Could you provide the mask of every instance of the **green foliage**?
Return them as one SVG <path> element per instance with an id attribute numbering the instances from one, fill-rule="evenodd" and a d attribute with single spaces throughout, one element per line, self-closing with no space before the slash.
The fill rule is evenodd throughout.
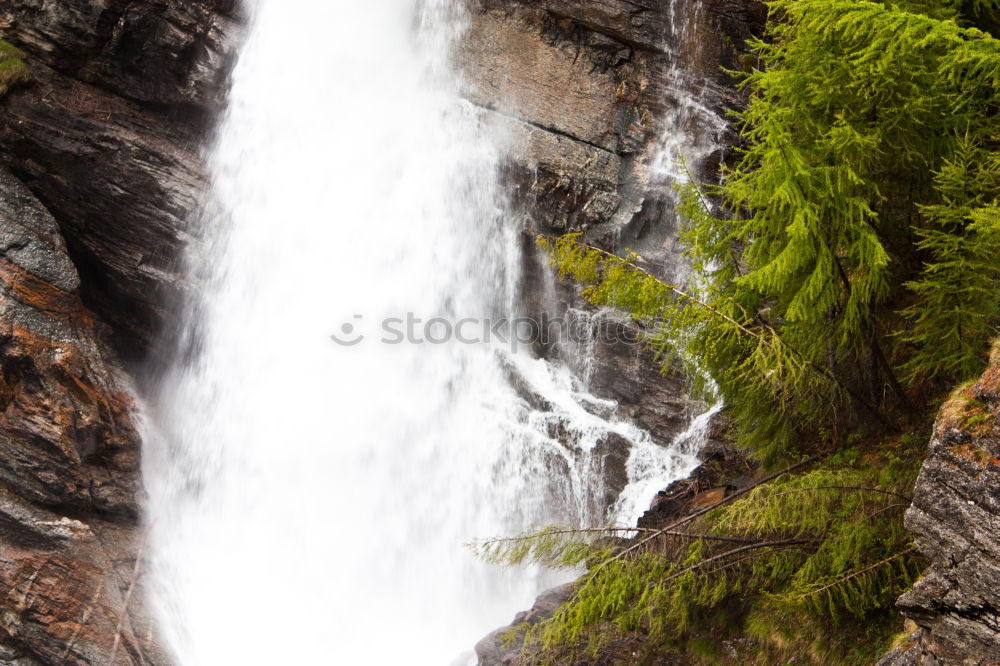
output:
<path id="1" fill-rule="evenodd" d="M 31 81 L 30 71 L 23 60 L 25 56 L 24 52 L 6 41 L 0 40 L 0 96 L 4 95 L 13 87 Z"/>
<path id="2" fill-rule="evenodd" d="M 920 299 L 902 313 L 914 324 L 899 336 L 916 347 L 902 368 L 911 380 L 940 375 L 971 377 L 980 369 L 987 342 L 995 333 L 995 322 L 1000 312 L 1000 210 L 996 198 L 1000 190 L 1000 154 L 987 152 L 967 141 L 939 170 L 935 180 L 943 202 L 926 206 L 921 210 L 929 226 L 918 230 L 918 248 L 926 259 L 924 269 L 920 277 L 906 284 Z"/>
<path id="3" fill-rule="evenodd" d="M 994 124 L 1000 79 L 1000 42 L 973 28 L 958 26 L 958 3 L 896 3 L 896 7 L 856 0 L 781 0 L 770 4 L 776 17 L 769 40 L 754 45 L 764 66 L 743 79 L 752 96 L 742 120 L 747 145 L 738 164 L 727 172 L 724 186 L 714 190 L 728 215 L 711 216 L 702 200 L 689 193 L 691 255 L 721 295 L 738 299 L 753 316 L 764 316 L 800 354 L 854 385 L 897 386 L 886 356 L 904 357 L 908 349 L 890 349 L 892 335 L 903 331 L 906 341 L 925 350 L 923 359 L 907 367 L 908 378 L 972 371 L 981 366 L 990 336 L 986 330 L 968 331 L 960 351 L 938 348 L 936 336 L 961 289 L 997 289 L 996 274 L 962 276 L 966 284 L 957 285 L 956 269 L 976 269 L 976 256 L 948 256 L 951 284 L 944 284 L 941 266 L 947 240 L 932 232 L 972 236 L 942 224 L 949 210 L 988 205 L 999 194 L 989 169 L 981 169 L 977 192 L 948 189 L 958 167 L 969 165 L 969 157 L 987 161 L 995 149 Z M 907 317 L 924 317 L 924 325 L 907 330 L 892 309 L 906 300 L 905 286 L 913 287 Z M 972 253 L 990 250 L 972 239 L 961 248 Z M 988 322 L 992 314 L 987 308 L 979 319 Z"/>
<path id="4" fill-rule="evenodd" d="M 885 442 L 879 454 L 847 449 L 800 474 L 785 474 L 686 524 L 683 531 L 642 531 L 632 540 L 621 539 L 621 532 L 550 530 L 518 539 L 495 540 L 483 545 L 490 560 L 515 564 L 527 560 L 573 566 L 589 563 L 591 573 L 581 581 L 571 602 L 562 606 L 551 620 L 526 629 L 525 664 L 557 664 L 605 653 L 623 635 L 638 636 L 649 651 L 678 650 L 703 663 L 717 660 L 698 634 L 722 612 L 726 624 L 721 628 L 751 638 L 762 657 L 781 658 L 808 651 L 821 655 L 832 649 L 842 655 L 840 663 L 869 663 L 883 646 L 876 638 L 887 631 L 882 614 L 918 575 L 921 566 L 899 518 L 910 500 L 903 494 L 915 480 L 921 456 L 908 452 L 897 458 L 898 443 Z M 863 635 L 868 648 L 848 658 L 850 643 Z M 815 636 L 824 636 L 824 645 L 811 643 Z M 816 656 L 813 663 L 830 663 L 823 656 Z"/>
<path id="5" fill-rule="evenodd" d="M 682 189 L 684 238 L 694 277 L 689 285 L 667 285 L 633 252 L 619 256 L 582 244 L 578 235 L 538 240 L 561 275 L 583 284 L 583 295 L 595 305 L 621 308 L 633 316 L 666 367 L 684 363 L 724 400 L 740 446 L 756 451 L 766 467 L 816 453 L 826 457 L 806 473 L 787 474 L 685 525 L 690 533 L 639 534 L 632 542 L 603 535 L 596 541 L 561 531 L 558 538 L 587 544 L 585 549 L 547 543 L 557 533 L 547 531 L 538 547 L 512 543 L 494 550 L 491 557 L 586 564 L 591 572 L 552 620 L 529 630 L 529 663 L 568 663 L 565 653 L 598 652 L 623 635 L 640 636 L 653 650 L 674 647 L 701 663 L 719 658 L 700 639 L 699 628 L 738 625 L 735 635 L 753 639 L 765 664 L 794 655 L 820 663 L 865 663 L 881 650 L 894 616 L 886 611 L 919 572 L 919 562 L 901 521 L 926 439 L 912 431 L 927 421 L 944 386 L 979 373 L 1000 320 L 1000 43 L 1000 0 L 771 0 L 768 38 L 755 41 L 737 76 L 748 100 L 739 118 L 742 140 L 736 162 L 724 167 L 719 185 L 689 184 Z"/>
<path id="6" fill-rule="evenodd" d="M 919 572 L 909 551 L 909 536 L 898 519 L 900 514 L 909 504 L 909 498 L 869 483 L 881 475 L 870 468 L 838 467 L 824 467 L 788 480 L 760 487 L 741 501 L 722 509 L 714 521 L 716 529 L 735 534 L 763 536 L 777 533 L 811 536 L 819 541 L 815 549 L 794 571 L 779 571 L 779 578 L 787 583 L 787 589 L 769 596 L 766 612 L 782 614 L 810 614 L 835 621 L 848 615 L 864 620 L 875 611 L 889 607 Z"/>
<path id="7" fill-rule="evenodd" d="M 489 539 L 471 546 L 478 557 L 484 561 L 500 564 L 517 565 L 530 561 L 550 568 L 573 569 L 594 560 L 600 561 L 612 552 L 607 545 L 602 546 L 600 542 L 609 540 L 629 531 L 611 528 L 603 529 L 583 530 L 550 528 L 526 537 L 509 537 Z"/>
<path id="8" fill-rule="evenodd" d="M 685 239 L 696 279 L 691 294 L 658 282 L 632 255 L 616 258 L 593 248 L 575 247 L 575 237 L 542 241 L 560 272 L 586 284 L 585 296 L 594 303 L 624 308 L 648 326 L 648 341 L 667 356 L 684 359 L 708 374 L 725 399 L 744 445 L 770 460 L 797 446 L 839 442 L 873 422 L 898 425 L 920 413 L 912 404 L 925 391 L 981 370 L 1000 315 L 1000 286 L 998 202 L 1000 186 L 996 117 L 1000 102 L 1000 40 L 970 25 L 996 2 L 900 2 L 885 4 L 860 0 L 772 0 L 770 38 L 752 43 L 759 68 L 740 76 L 750 99 L 740 118 L 744 143 L 737 163 L 725 169 L 722 186 L 689 185 L 684 188 Z"/>
<path id="9" fill-rule="evenodd" d="M 544 238 L 539 241 L 560 273 L 586 285 L 582 295 L 596 305 L 626 309 L 647 329 L 646 342 L 659 351 L 665 367 L 673 367 L 679 360 L 691 366 L 691 376 L 696 378 L 695 390 L 718 390 L 724 397 L 741 443 L 768 458 L 780 455 L 795 436 L 803 436 L 801 424 L 835 422 L 840 407 L 853 393 L 823 366 L 812 362 L 788 343 L 774 327 L 751 316 L 742 297 L 749 292 L 723 294 L 708 286 L 700 296 L 661 282 L 638 267 L 634 255 L 623 258 L 580 244 L 576 235 L 567 235 L 554 240 Z M 708 386 L 703 382 L 706 370 L 712 381 Z M 808 413 L 812 420 L 801 418 Z"/>

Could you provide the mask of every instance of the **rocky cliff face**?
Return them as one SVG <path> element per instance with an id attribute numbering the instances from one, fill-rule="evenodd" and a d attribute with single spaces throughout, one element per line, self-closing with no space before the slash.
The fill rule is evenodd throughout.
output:
<path id="1" fill-rule="evenodd" d="M 110 363 L 99 334 L 100 326 L 80 299 L 80 281 L 54 218 L 8 170 L 0 169 L 0 366 L 0 569 L 0 663 L 119 664 L 152 663 L 156 648 L 142 637 L 149 633 L 139 616 L 126 613 L 134 578 L 130 573 L 138 550 L 139 437 L 131 419 L 132 401 L 125 378 Z"/>
<path id="2" fill-rule="evenodd" d="M 916 585 L 898 600 L 900 610 L 920 627 L 910 643 L 883 660 L 881 666 L 986 665 L 1000 664 L 1000 485 L 1000 345 L 994 349 L 990 366 L 977 382 L 957 392 L 940 410 L 926 460 L 916 485 L 913 504 L 906 513 L 906 527 L 914 534 L 917 547 L 932 562 Z"/>
<path id="3" fill-rule="evenodd" d="M 211 120 L 222 104 L 223 82 L 240 41 L 241 16 L 233 0 L 49 2 L 9 0 L 0 7 L 1 33 L 27 52 L 34 82 L 4 99 L 0 120 L 0 162 L 6 163 L 57 219 L 71 256 L 82 277 L 81 293 L 85 304 L 110 326 L 116 350 L 127 360 L 139 360 L 150 350 L 183 286 L 176 259 L 189 239 L 188 224 L 200 205 L 206 179 L 200 155 Z"/>
<path id="4" fill-rule="evenodd" d="M 753 0 L 601 0 L 590 2 L 468 0 L 469 27 L 457 54 L 465 95 L 506 138 L 508 161 L 503 175 L 515 209 L 525 220 L 525 267 L 523 300 L 528 316 L 574 319 L 586 310 L 571 285 L 558 284 L 534 249 L 534 235 L 582 232 L 587 240 L 613 251 L 629 249 L 641 252 L 653 269 L 672 281 L 683 272 L 678 256 L 672 182 L 664 159 L 665 146 L 681 144 L 698 159 L 690 167 L 707 174 L 714 169 L 731 139 L 723 114 L 740 103 L 721 67 L 738 68 L 746 39 L 762 30 L 766 8 Z M 595 340 L 615 338 L 614 342 L 592 346 L 585 372 L 590 392 L 620 404 L 619 416 L 639 425 L 667 444 L 685 427 L 689 409 L 682 376 L 662 377 L 651 352 L 627 341 L 636 331 L 602 337 L 609 328 L 623 328 L 620 320 L 599 316 L 591 323 Z M 573 350 L 551 344 L 538 352 L 573 364 Z"/>
<path id="5" fill-rule="evenodd" d="M 674 242 L 668 181 L 658 172 L 662 146 L 680 132 L 690 144 L 707 146 L 694 168 L 709 169 L 719 159 L 728 127 L 717 116 L 738 102 L 721 66 L 737 67 L 745 39 L 761 30 L 765 7 L 751 0 L 673 0 L 664 3 L 641 0 L 601 0 L 593 2 L 470 0 L 471 25 L 458 58 L 466 77 L 468 98 L 488 111 L 488 116 L 507 132 L 512 150 L 507 178 L 532 230 L 543 233 L 586 232 L 588 237 L 612 247 L 624 243 L 657 259 L 671 250 Z M 676 111 L 682 108 L 690 111 L 679 118 Z"/>
<path id="6" fill-rule="evenodd" d="M 32 80 L 0 97 L 0 602 L 0 664 L 166 664 L 144 606 L 141 558 L 139 441 L 129 380 L 118 367 L 148 356 L 163 328 L 170 303 L 183 289 L 176 259 L 189 237 L 186 227 L 200 204 L 206 181 L 200 155 L 211 119 L 224 99 L 223 83 L 239 37 L 241 19 L 234 3 L 221 1 L 101 0 L 86 3 L 8 0 L 0 5 L 0 36 L 23 49 Z"/>

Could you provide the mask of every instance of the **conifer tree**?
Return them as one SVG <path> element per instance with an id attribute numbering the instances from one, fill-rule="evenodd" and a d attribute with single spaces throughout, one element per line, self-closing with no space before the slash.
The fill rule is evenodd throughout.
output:
<path id="1" fill-rule="evenodd" d="M 651 343 L 700 365 L 716 382 L 749 446 L 783 451 L 794 442 L 811 441 L 820 430 L 845 436 L 870 421 L 902 421 L 914 414 L 913 397 L 919 382 L 960 380 L 982 366 L 997 318 L 998 276 L 994 260 L 997 149 L 996 118 L 1000 102 L 1000 39 L 969 25 L 980 13 L 997 8 L 994 0 L 973 3 L 912 1 L 887 4 L 857 0 L 773 0 L 769 38 L 752 44 L 762 66 L 742 79 L 750 100 L 740 119 L 743 141 L 739 161 L 725 169 L 721 186 L 688 187 L 683 213 L 687 220 L 685 238 L 702 304 L 656 285 L 649 274 L 635 269 L 635 258 L 609 256 L 593 249 L 572 247 L 572 239 L 544 240 L 561 272 L 591 285 L 586 294 L 593 302 L 625 308 L 652 327 Z"/>

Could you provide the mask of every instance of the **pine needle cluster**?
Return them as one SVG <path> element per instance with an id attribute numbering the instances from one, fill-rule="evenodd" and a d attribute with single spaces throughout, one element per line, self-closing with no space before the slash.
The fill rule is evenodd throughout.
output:
<path id="1" fill-rule="evenodd" d="M 896 444 L 875 455 L 852 448 L 772 476 L 736 497 L 659 529 L 640 529 L 630 535 L 620 529 L 571 530 L 554 528 L 523 537 L 491 540 L 476 545 L 480 555 L 489 561 L 510 564 L 532 561 L 565 568 L 587 567 L 588 573 L 578 582 L 573 598 L 544 623 L 515 628 L 524 642 L 522 664 L 560 664 L 605 658 L 621 638 L 631 637 L 630 645 L 642 644 L 646 657 L 671 652 L 702 662 L 693 646 L 705 651 L 725 637 L 744 637 L 743 657 L 767 661 L 812 652 L 816 663 L 831 663 L 829 654 L 839 654 L 838 663 L 867 663 L 885 647 L 884 640 L 891 633 L 884 612 L 915 579 L 922 565 L 899 518 L 911 500 L 903 492 L 914 483 L 919 457 L 896 457 Z M 621 663 L 641 663 L 634 653 Z M 698 640 L 708 634 L 714 641 Z"/>

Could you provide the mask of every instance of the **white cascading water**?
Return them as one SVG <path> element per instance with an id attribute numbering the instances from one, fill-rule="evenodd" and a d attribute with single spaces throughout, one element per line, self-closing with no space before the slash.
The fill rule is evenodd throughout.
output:
<path id="1" fill-rule="evenodd" d="M 233 76 L 231 103 L 211 159 L 219 213 L 206 220 L 207 245 L 189 260 L 192 272 L 204 275 L 204 291 L 187 324 L 193 351 L 168 375 L 149 410 L 145 472 L 148 487 L 153 600 L 166 643 L 181 666 L 232 664 L 471 664 L 470 644 L 528 605 L 543 585 L 564 580 L 536 570 L 510 570 L 479 563 L 463 545 L 477 538 L 517 533 L 546 524 L 633 523 L 659 487 L 691 471 L 694 450 L 658 448 L 643 431 L 580 407 L 589 400 L 567 371 L 496 344 L 382 344 L 381 322 L 388 317 L 496 319 L 516 312 L 517 231 L 507 217 L 495 179 L 504 139 L 482 126 L 477 111 L 457 98 L 448 66 L 449 46 L 461 35 L 462 15 L 446 0 L 255 0 L 253 29 Z M 608 431 L 633 442 L 629 487 L 609 513 L 598 503 L 602 481 L 589 452 Z M 549 406 L 533 409 L 509 380 L 513 371 Z M 420 338 L 444 332 L 415 327 Z M 570 438 L 553 435 L 554 420 Z"/>
<path id="2" fill-rule="evenodd" d="M 664 45 L 670 59 L 666 90 L 670 98 L 663 124 L 665 131 L 652 168 L 654 178 L 663 182 L 668 192 L 673 190 L 673 185 L 687 183 L 693 174 L 699 174 L 705 160 L 724 143 L 723 135 L 729 126 L 726 120 L 707 104 L 711 84 L 704 76 L 713 69 L 704 62 L 707 43 L 698 35 L 704 26 L 705 3 L 700 0 L 670 0 L 668 9 L 669 21 L 669 33 Z"/>

